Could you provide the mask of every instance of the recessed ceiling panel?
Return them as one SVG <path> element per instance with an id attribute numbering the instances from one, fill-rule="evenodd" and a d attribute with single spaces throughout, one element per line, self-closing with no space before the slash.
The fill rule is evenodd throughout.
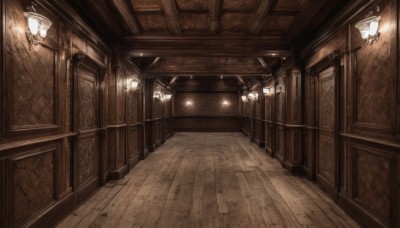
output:
<path id="1" fill-rule="evenodd" d="M 223 3 L 223 9 L 228 10 L 246 10 L 255 9 L 257 6 L 258 8 L 259 0 L 224 0 Z"/>
<path id="2" fill-rule="evenodd" d="M 152 10 L 160 10 L 161 8 L 159 4 L 159 0 L 131 0 L 131 2 L 132 6 L 135 11 Z"/>
<path id="3" fill-rule="evenodd" d="M 150 14 L 146 15 L 137 15 L 137 17 L 144 31 L 144 32 L 152 30 L 161 31 L 167 31 L 168 29 L 168 27 L 164 17 L 162 14 Z"/>
<path id="4" fill-rule="evenodd" d="M 226 30 L 222 32 L 237 32 L 242 33 L 247 31 L 248 29 L 248 25 L 250 18 L 251 18 L 249 14 L 237 13 L 226 13 L 222 15 L 221 20 L 221 30 Z"/>
<path id="5" fill-rule="evenodd" d="M 182 29 L 185 32 L 195 33 L 202 32 L 207 32 L 209 27 L 208 18 L 208 14 L 180 14 L 180 18 Z"/>
<path id="6" fill-rule="evenodd" d="M 286 33 L 290 28 L 295 18 L 294 16 L 268 16 L 262 30 L 262 32 L 279 32 Z"/>
<path id="7" fill-rule="evenodd" d="M 208 0 L 176 0 L 177 6 L 179 10 L 187 10 L 204 9 L 208 9 Z"/>

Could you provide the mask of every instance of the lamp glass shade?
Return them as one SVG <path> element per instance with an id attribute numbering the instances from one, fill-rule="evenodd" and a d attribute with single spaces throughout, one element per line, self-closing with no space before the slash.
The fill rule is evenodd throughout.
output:
<path id="1" fill-rule="evenodd" d="M 34 12 L 25 12 L 24 15 L 27 19 L 28 20 L 28 24 L 29 30 L 32 35 L 36 35 L 38 34 L 43 38 L 45 38 L 47 34 L 48 29 L 51 27 L 52 23 L 48 18 L 44 16 Z"/>
<path id="2" fill-rule="evenodd" d="M 263 89 L 263 93 L 267 95 L 268 94 L 270 94 L 270 88 L 268 87 L 264 87 Z"/>
<path id="3" fill-rule="evenodd" d="M 374 20 L 370 22 L 369 33 L 369 35 L 374 36 L 376 35 L 378 31 L 379 21 L 380 20 Z"/>

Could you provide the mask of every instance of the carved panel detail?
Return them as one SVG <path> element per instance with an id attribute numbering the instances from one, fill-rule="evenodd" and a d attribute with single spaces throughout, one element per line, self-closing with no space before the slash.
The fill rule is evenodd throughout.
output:
<path id="1" fill-rule="evenodd" d="M 378 216 L 386 221 L 388 221 L 390 214 L 390 189 L 391 185 L 390 174 L 390 159 L 387 158 L 374 153 L 370 149 L 354 148 L 357 157 L 356 162 L 357 163 L 356 170 L 356 196 L 361 202 L 365 206 Z"/>
<path id="2" fill-rule="evenodd" d="M 320 86 L 320 121 L 319 119 L 320 123 L 319 122 L 320 128 L 321 128 L 328 131 L 332 131 L 333 129 L 334 117 L 334 86 L 334 82 L 333 78 L 329 78 L 328 80 L 322 79 Z"/>
<path id="3" fill-rule="evenodd" d="M 54 155 L 58 149 L 54 148 L 49 148 L 51 149 L 40 150 L 38 154 L 33 155 L 16 160 L 13 164 L 13 170 L 14 176 L 13 180 L 14 196 L 14 223 L 17 228 L 26 222 L 35 214 L 53 201 L 54 197 L 54 159 L 55 161 Z"/>
<path id="4" fill-rule="evenodd" d="M 319 140 L 319 147 L 318 162 L 318 166 L 319 168 L 318 173 L 332 183 L 334 183 L 335 165 L 334 147 L 335 148 L 334 142 L 332 137 L 323 135 L 320 135 Z"/>
<path id="5" fill-rule="evenodd" d="M 137 135 L 137 129 L 135 128 L 129 130 L 128 141 L 128 151 L 129 161 L 136 160 L 134 159 L 139 159 L 139 153 L 137 147 L 137 140 L 138 142 Z"/>
<path id="6" fill-rule="evenodd" d="M 393 93 L 392 88 L 396 71 L 391 63 L 391 59 L 395 59 L 396 52 L 392 43 L 397 41 L 393 37 L 392 33 L 388 28 L 387 32 L 383 32 L 379 39 L 379 45 L 366 45 L 359 49 L 355 55 L 355 71 L 353 76 L 355 87 L 355 119 L 356 123 L 372 124 L 384 127 L 391 127 L 391 123 L 392 109 L 395 104 L 394 101 L 395 93 Z M 391 27 L 394 22 L 391 17 L 392 12 L 391 4 L 384 4 L 380 13 L 382 17 L 380 23 Z M 361 40 L 359 34 L 351 36 L 353 45 L 358 45 Z M 352 33 L 358 33 L 358 31 L 353 25 Z"/>
<path id="7" fill-rule="evenodd" d="M 95 82 L 91 81 L 88 80 L 82 77 L 79 77 L 78 85 L 79 111 L 79 129 L 95 128 L 96 126 L 96 104 L 97 102 L 96 97 L 96 93 Z"/>
<path id="8" fill-rule="evenodd" d="M 79 148 L 78 153 L 78 160 L 77 158 L 78 166 L 78 182 L 80 186 L 90 179 L 91 177 L 95 175 L 96 166 L 95 168 L 95 166 L 97 157 L 96 137 L 91 137 L 93 138 L 89 138 L 80 140 L 78 148 Z"/>

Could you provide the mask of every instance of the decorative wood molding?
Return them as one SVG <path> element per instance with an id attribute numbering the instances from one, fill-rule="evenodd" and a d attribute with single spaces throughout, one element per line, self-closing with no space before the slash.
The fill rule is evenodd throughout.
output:
<path id="1" fill-rule="evenodd" d="M 85 54 L 81 53 L 77 53 L 75 54 L 74 54 L 72 58 L 72 62 L 73 68 L 75 72 L 79 69 L 78 68 L 85 58 Z"/>
<path id="2" fill-rule="evenodd" d="M 256 11 L 249 23 L 249 32 L 253 34 L 258 34 L 261 30 L 265 23 L 266 18 L 271 8 L 273 1 L 274 0 L 262 0 L 264 1 L 260 1 L 259 6 L 256 10 Z"/>

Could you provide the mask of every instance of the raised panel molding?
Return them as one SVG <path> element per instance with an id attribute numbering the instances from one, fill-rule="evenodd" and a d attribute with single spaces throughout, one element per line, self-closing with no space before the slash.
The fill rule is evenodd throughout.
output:
<path id="1" fill-rule="evenodd" d="M 10 186 L 12 194 L 12 205 L 8 205 L 8 209 L 12 208 L 12 213 L 11 215 L 13 219 L 12 224 L 17 227 L 21 226 L 34 218 L 34 216 L 52 204 L 55 200 L 56 190 L 55 191 L 56 173 L 56 157 L 59 152 L 59 148 L 55 146 L 53 147 L 47 147 L 27 152 L 20 156 L 11 158 L 9 161 L 9 166 L 12 171 L 10 177 L 12 185 Z"/>
<path id="2" fill-rule="evenodd" d="M 79 104 L 78 108 L 79 112 L 79 125 L 78 127 L 80 130 L 85 129 L 91 129 L 97 127 L 97 106 L 96 83 L 96 76 L 90 77 L 80 75 L 78 78 L 78 98 Z"/>
<path id="3" fill-rule="evenodd" d="M 97 169 L 98 149 L 96 136 L 88 136 L 87 138 L 83 138 L 79 140 L 77 158 L 77 164 L 78 188 L 82 188 L 86 184 L 96 177 L 97 173 Z"/>
<path id="4" fill-rule="evenodd" d="M 23 15 L 25 8 L 20 1 L 7 1 L 7 6 L 5 12 L 5 41 L 4 60 L 6 69 L 3 83 L 6 89 L 6 103 L 7 135 L 23 134 L 51 130 L 56 130 L 59 128 L 58 115 L 58 88 L 57 53 L 56 48 L 52 47 L 53 43 L 57 43 L 58 37 L 56 31 L 58 26 L 56 20 L 54 20 L 53 29 L 49 32 L 53 39 L 49 39 L 42 45 L 35 46 L 30 49 L 25 33 L 20 31 L 20 26 L 14 25 L 26 25 L 26 19 Z M 43 12 L 47 17 L 47 12 Z"/>
<path id="5" fill-rule="evenodd" d="M 391 198 L 391 192 L 393 189 L 392 184 L 392 177 L 394 169 L 392 162 L 393 157 L 389 154 L 387 152 L 364 146 L 352 144 L 353 157 L 355 158 L 354 169 L 354 174 L 355 180 L 353 180 L 353 197 L 361 206 L 368 209 L 373 214 L 379 218 L 383 224 L 390 224 Z"/>
<path id="6" fill-rule="evenodd" d="M 394 32 L 387 32 L 381 33 L 378 44 L 379 48 L 374 45 L 364 45 L 360 48 L 356 48 L 362 42 L 358 36 L 352 35 L 359 32 L 351 23 L 350 37 L 353 37 L 350 41 L 351 45 L 354 49 L 351 53 L 351 70 L 352 100 L 352 121 L 354 129 L 361 129 L 362 133 L 368 134 L 372 132 L 384 132 L 391 134 L 395 132 L 395 123 L 398 112 L 396 108 L 396 87 L 395 82 L 396 74 L 396 46 L 397 41 L 392 34 Z M 381 6 L 380 16 L 382 17 L 380 23 L 385 24 L 389 27 L 395 22 L 392 15 L 396 13 L 392 6 L 392 1 L 385 1 Z"/>

